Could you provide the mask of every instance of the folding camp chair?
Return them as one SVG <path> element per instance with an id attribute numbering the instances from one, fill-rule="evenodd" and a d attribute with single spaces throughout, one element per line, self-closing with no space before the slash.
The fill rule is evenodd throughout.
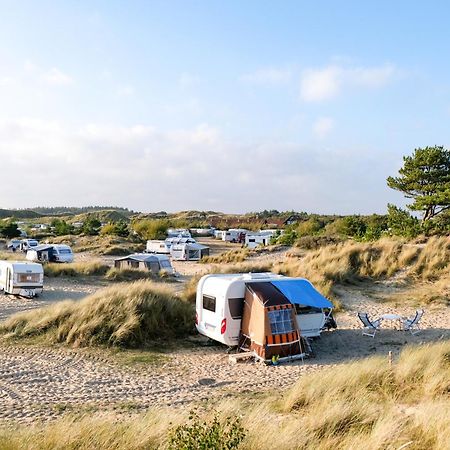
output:
<path id="1" fill-rule="evenodd" d="M 378 319 L 372 322 L 369 318 L 367 313 L 358 313 L 358 317 L 361 321 L 363 323 L 364 327 L 362 331 L 362 334 L 374 338 L 376 333 L 379 329 L 382 319 Z"/>
<path id="2" fill-rule="evenodd" d="M 417 310 L 415 315 L 412 319 L 405 318 L 403 322 L 403 331 L 410 331 L 412 335 L 414 335 L 420 332 L 420 327 L 419 323 L 424 313 L 424 309 L 419 309 L 421 310 Z"/>

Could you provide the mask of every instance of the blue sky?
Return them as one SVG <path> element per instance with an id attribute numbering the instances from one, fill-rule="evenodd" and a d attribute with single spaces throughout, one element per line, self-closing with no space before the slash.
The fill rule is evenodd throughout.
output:
<path id="1" fill-rule="evenodd" d="M 237 212 L 274 208 L 324 213 L 358 213 L 385 212 L 387 202 L 405 204 L 401 195 L 386 188 L 385 178 L 396 173 L 404 156 L 420 145 L 448 145 L 450 112 L 449 29 L 450 6 L 443 2 L 405 2 L 207 1 L 0 1 L 0 155 L 4 168 L 2 206 L 114 204 L 144 211 L 194 209 L 208 209 Z M 21 174 L 32 171 L 34 176 L 22 178 Z"/>

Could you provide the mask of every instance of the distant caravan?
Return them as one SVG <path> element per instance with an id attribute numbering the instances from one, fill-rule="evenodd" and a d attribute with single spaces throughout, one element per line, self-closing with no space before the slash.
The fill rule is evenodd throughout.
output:
<path id="1" fill-rule="evenodd" d="M 26 259 L 30 261 L 49 262 L 66 263 L 70 263 L 74 261 L 74 256 L 71 247 L 67 245 L 59 244 L 42 244 L 44 245 L 39 245 L 27 251 Z"/>
<path id="2" fill-rule="evenodd" d="M 0 261 L 0 290 L 3 290 L 5 294 L 15 295 L 32 298 L 39 294 L 43 291 L 44 272 L 41 264 L 22 261 Z"/>

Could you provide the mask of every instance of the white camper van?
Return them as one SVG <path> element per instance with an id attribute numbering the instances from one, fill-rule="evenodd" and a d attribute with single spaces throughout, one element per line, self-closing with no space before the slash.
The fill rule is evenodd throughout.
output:
<path id="1" fill-rule="evenodd" d="M 308 280 L 287 277 L 271 273 L 249 273 L 247 274 L 212 274 L 203 276 L 198 283 L 196 299 L 196 327 L 200 334 L 229 346 L 234 346 L 238 344 L 245 293 L 246 283 L 263 282 L 271 282 L 296 308 L 296 318 L 302 337 L 315 337 L 319 336 L 327 318 L 328 310 L 332 310 L 332 304 L 317 291 Z"/>
<path id="2" fill-rule="evenodd" d="M 44 274 L 42 264 L 20 261 L 22 262 L 10 261 L 0 261 L 0 290 L 4 290 L 4 293 L 28 297 L 33 297 L 41 293 L 43 289 L 43 284 Z"/>
<path id="3" fill-rule="evenodd" d="M 168 254 L 170 253 L 170 245 L 165 241 L 167 240 L 148 240 L 146 246 L 146 251 L 147 253 Z"/>
<path id="4" fill-rule="evenodd" d="M 55 262 L 60 262 L 69 263 L 73 262 L 74 258 L 74 255 L 70 246 L 61 244 L 56 244 L 54 245 L 53 246 L 53 254 Z"/>
<path id="5" fill-rule="evenodd" d="M 253 249 L 259 246 L 265 246 L 269 245 L 273 234 L 271 231 L 259 231 L 261 232 L 253 233 L 247 233 L 245 236 L 245 246 L 251 249 Z"/>
<path id="6" fill-rule="evenodd" d="M 33 239 L 25 239 L 23 240 L 22 240 L 20 245 L 20 249 L 25 252 L 39 245 L 39 243 L 37 240 Z"/>

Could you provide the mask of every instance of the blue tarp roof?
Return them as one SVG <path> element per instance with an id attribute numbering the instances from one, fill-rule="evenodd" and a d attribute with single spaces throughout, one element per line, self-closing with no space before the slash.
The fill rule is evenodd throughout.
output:
<path id="1" fill-rule="evenodd" d="M 270 281 L 271 283 L 285 295 L 291 303 L 321 308 L 332 308 L 332 303 L 319 293 L 309 281 L 305 279 L 287 279 L 283 280 Z"/>

